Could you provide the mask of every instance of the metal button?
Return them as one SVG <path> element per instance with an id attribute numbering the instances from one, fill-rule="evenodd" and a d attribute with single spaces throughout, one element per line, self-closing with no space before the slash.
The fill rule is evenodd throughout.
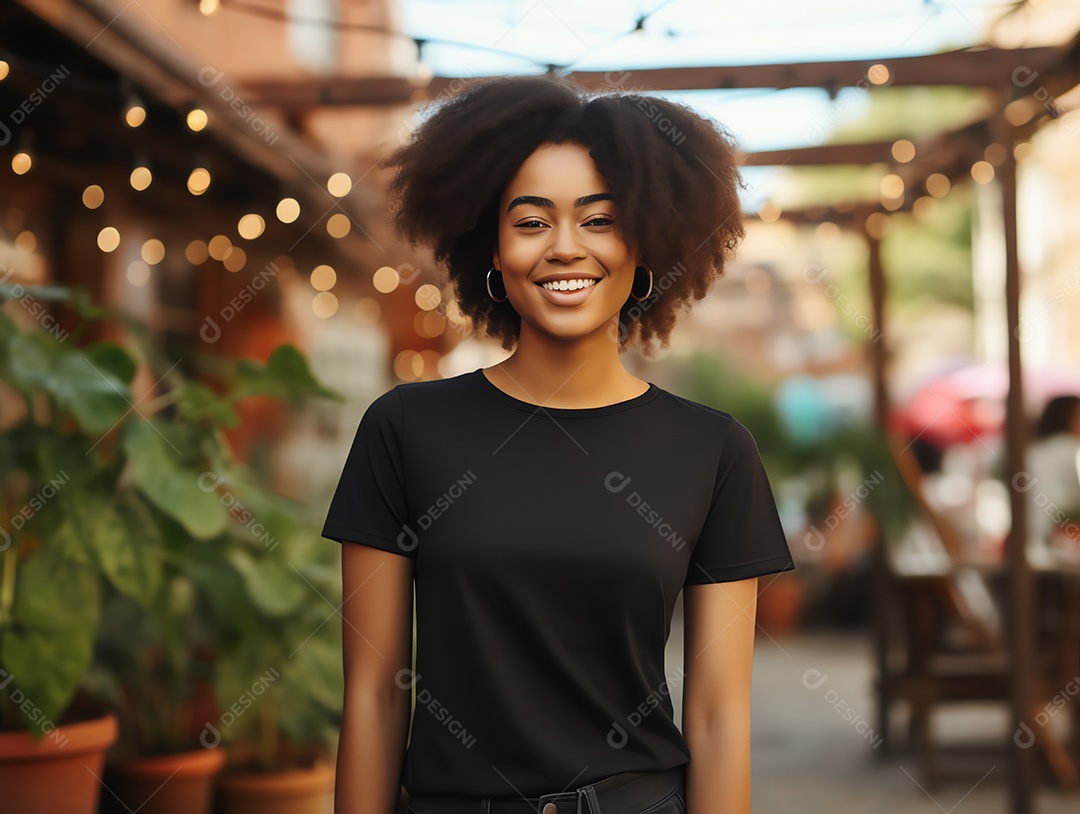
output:
<path id="1" fill-rule="evenodd" d="M 543 809 L 542 814 L 557 814 L 557 807 L 555 803 L 551 802 L 545 804 Z"/>

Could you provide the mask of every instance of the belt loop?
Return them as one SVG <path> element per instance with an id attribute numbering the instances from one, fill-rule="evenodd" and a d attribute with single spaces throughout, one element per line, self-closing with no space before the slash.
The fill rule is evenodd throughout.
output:
<path id="1" fill-rule="evenodd" d="M 584 814 L 582 807 L 582 797 L 585 796 L 588 801 L 588 814 L 601 814 L 601 810 L 595 790 L 592 785 L 577 791 L 577 803 L 576 814 Z"/>
<path id="2" fill-rule="evenodd" d="M 490 814 L 491 804 L 491 798 L 482 798 L 481 803 L 480 814 Z"/>

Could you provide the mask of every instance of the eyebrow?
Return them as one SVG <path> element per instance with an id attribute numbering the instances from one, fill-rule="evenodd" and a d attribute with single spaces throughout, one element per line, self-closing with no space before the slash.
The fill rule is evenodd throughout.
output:
<path id="1" fill-rule="evenodd" d="M 507 209 L 507 213 L 516 206 L 521 205 L 530 204 L 543 207 L 554 208 L 554 203 L 549 199 L 537 196 L 519 196 L 511 201 Z M 575 208 L 579 208 L 598 201 L 607 200 L 614 201 L 614 196 L 609 193 L 597 193 L 578 198 L 574 203 Z"/>

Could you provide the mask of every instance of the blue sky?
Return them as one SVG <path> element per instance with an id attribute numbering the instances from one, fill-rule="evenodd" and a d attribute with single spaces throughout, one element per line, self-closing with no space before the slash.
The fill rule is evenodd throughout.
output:
<path id="1" fill-rule="evenodd" d="M 482 50 L 431 43 L 424 46 L 423 59 L 436 74 L 465 76 L 542 71 L 527 59 L 591 70 L 625 69 L 682 65 L 741 64 L 916 55 L 983 44 L 987 21 L 1005 10 L 1007 3 L 978 0 L 847 0 L 730 2 L 701 0 L 635 2 L 610 0 L 399 0 L 402 27 L 412 35 L 473 43 L 527 57 L 522 59 Z M 728 126 L 747 150 L 804 146 L 815 125 L 857 118 L 865 104 L 864 94 L 852 92 L 832 100 L 820 90 L 751 90 L 668 94 L 702 110 Z M 626 37 L 638 17 L 659 6 L 642 31 Z"/>

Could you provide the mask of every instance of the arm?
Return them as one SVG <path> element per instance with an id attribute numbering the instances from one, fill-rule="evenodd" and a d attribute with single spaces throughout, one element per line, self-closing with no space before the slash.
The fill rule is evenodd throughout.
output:
<path id="1" fill-rule="evenodd" d="M 685 586 L 684 591 L 685 670 L 682 731 L 691 756 L 687 772 L 686 801 L 689 814 L 751 814 L 750 706 L 752 665 L 758 581 L 756 577 L 737 581 Z"/>
<path id="2" fill-rule="evenodd" d="M 409 557 L 346 541 L 342 543 L 344 693 L 343 717 L 338 748 L 335 788 L 335 814 L 366 812 L 373 814 L 397 814 L 401 797 L 401 776 L 410 716 L 411 682 L 396 681 L 398 671 L 412 669 L 413 564 Z"/>

